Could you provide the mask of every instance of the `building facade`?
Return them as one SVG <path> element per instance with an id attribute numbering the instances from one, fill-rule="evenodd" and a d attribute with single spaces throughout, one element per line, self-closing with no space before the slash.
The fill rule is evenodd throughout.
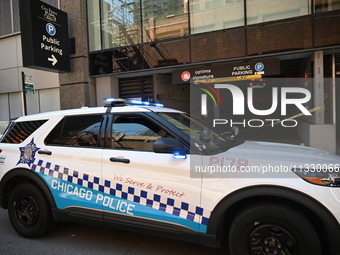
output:
<path id="1" fill-rule="evenodd" d="M 0 2 L 0 57 L 1 55 L 0 65 L 0 133 L 2 133 L 11 119 L 15 119 L 25 113 L 30 114 L 60 109 L 59 90 L 59 74 L 53 73 L 23 67 L 22 60 L 21 40 L 19 10 L 19 0 L 5 0 Z M 23 85 L 25 77 L 33 83 L 33 90 L 26 94 L 26 109 L 24 109 Z M 45 2 L 59 8 L 58 0 L 46 0 Z"/>
<path id="2" fill-rule="evenodd" d="M 338 79 L 340 73 L 340 0 L 174 0 L 60 0 L 57 4 L 60 9 L 68 13 L 69 37 L 74 41 L 75 49 L 71 57 L 71 72 L 61 73 L 56 87 L 60 96 L 60 109 L 66 109 L 87 106 L 102 106 L 102 98 L 111 97 L 137 98 L 160 102 L 165 106 L 190 111 L 190 81 L 184 77 L 186 73 L 192 78 L 239 76 L 246 73 L 248 67 L 261 62 L 266 68 L 262 78 L 269 84 L 272 78 L 286 79 L 290 78 L 311 79 L 308 83 L 301 85 L 311 91 L 312 99 L 307 107 L 311 110 L 324 105 L 324 108 L 315 112 L 311 118 L 299 118 L 299 124 L 293 132 L 299 142 L 303 140 L 306 145 L 326 150 L 335 153 L 340 143 L 336 135 L 339 131 L 340 107 L 337 99 L 340 94 Z M 271 101 L 260 92 L 259 100 L 265 105 Z M 21 36 L 18 29 L 18 35 L 2 38 L 3 40 Z M 254 139 L 259 138 L 255 133 L 246 138 Z M 8 92 L 0 89 L 0 97 Z M 287 116 L 294 116 L 296 112 L 290 111 Z M 21 90 L 18 84 L 16 93 Z M 248 71 L 253 73 L 252 66 Z M 275 138 L 280 135 L 274 132 Z M 1 116 L 2 120 L 9 116 Z"/>
<path id="3" fill-rule="evenodd" d="M 262 78 L 270 83 L 268 78 L 297 78 L 310 80 L 299 86 L 309 89 L 313 97 L 307 109 L 325 108 L 313 113 L 313 117 L 299 119 L 299 124 L 294 132 L 297 132 L 297 141 L 335 153 L 337 145 L 336 138 L 336 121 L 340 121 L 337 111 L 337 98 L 340 92 L 336 85 L 339 69 L 340 35 L 340 0 L 309 0 L 305 1 L 287 0 L 227 0 L 155 1 L 151 0 L 99 1 L 88 0 L 87 5 L 87 12 L 89 47 L 89 71 L 97 92 L 97 102 L 107 95 L 145 99 L 162 102 L 167 106 L 181 109 L 186 111 L 190 109 L 189 97 L 190 91 L 189 81 L 181 78 L 184 72 L 189 72 L 190 77 L 226 77 L 242 75 L 247 72 L 242 71 L 253 63 L 263 63 L 267 68 Z M 269 98 L 262 95 L 263 105 L 268 104 Z M 290 111 L 287 116 L 294 116 L 296 112 Z M 280 136 L 280 131 L 273 136 Z"/>

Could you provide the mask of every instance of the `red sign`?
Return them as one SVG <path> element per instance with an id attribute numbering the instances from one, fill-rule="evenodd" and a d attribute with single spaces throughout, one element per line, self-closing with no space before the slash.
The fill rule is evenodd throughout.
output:
<path id="1" fill-rule="evenodd" d="M 181 79 L 186 82 L 187 81 L 189 80 L 191 75 L 190 76 L 190 72 L 186 71 L 184 71 L 181 75 Z"/>

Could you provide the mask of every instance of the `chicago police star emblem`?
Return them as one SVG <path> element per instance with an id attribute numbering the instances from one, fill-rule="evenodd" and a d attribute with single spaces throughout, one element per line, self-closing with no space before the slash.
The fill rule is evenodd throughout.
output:
<path id="1" fill-rule="evenodd" d="M 34 138 L 32 138 L 31 142 L 27 144 L 27 145 L 23 147 L 19 147 L 19 149 L 21 153 L 20 158 L 17 164 L 17 165 L 21 163 L 22 164 L 26 164 L 30 167 L 33 162 L 35 157 L 36 150 L 37 151 L 41 148 L 37 148 L 36 144 L 34 142 Z"/>

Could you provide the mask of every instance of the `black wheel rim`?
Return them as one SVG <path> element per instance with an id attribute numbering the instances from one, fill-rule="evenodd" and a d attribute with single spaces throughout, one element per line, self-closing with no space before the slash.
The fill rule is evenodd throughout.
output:
<path id="1" fill-rule="evenodd" d="M 24 196 L 23 196 L 16 201 L 15 207 L 15 211 L 18 219 L 20 223 L 26 226 L 30 226 L 35 225 L 38 219 L 39 212 L 37 204 L 34 198 L 28 195 Z"/>
<path id="2" fill-rule="evenodd" d="M 250 234 L 248 242 L 248 246 L 250 250 L 250 254 L 255 255 L 294 255 L 298 254 L 297 252 L 296 241 L 288 231 L 280 226 L 268 224 L 269 225 L 257 225 L 255 230 Z"/>

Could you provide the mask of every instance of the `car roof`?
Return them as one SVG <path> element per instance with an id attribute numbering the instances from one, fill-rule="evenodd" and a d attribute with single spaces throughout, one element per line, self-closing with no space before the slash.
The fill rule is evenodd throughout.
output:
<path id="1" fill-rule="evenodd" d="M 17 122 L 27 121 L 40 120 L 45 120 L 50 119 L 55 117 L 59 117 L 71 115 L 78 115 L 97 114 L 101 114 L 107 111 L 108 107 L 82 107 L 82 108 L 66 110 L 53 111 L 49 112 L 35 114 L 24 116 L 22 116 L 15 120 Z M 120 107 L 112 107 L 110 113 L 117 113 L 150 112 L 170 112 L 181 113 L 183 112 L 174 109 L 161 107 L 151 106 L 122 106 Z"/>

